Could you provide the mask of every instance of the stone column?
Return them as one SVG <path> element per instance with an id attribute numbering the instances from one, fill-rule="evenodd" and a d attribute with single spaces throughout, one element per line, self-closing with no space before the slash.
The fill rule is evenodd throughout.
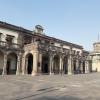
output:
<path id="1" fill-rule="evenodd" d="M 16 75 L 19 75 L 20 74 L 20 70 L 21 60 L 21 55 L 18 55 L 17 60 L 17 66 Z"/>
<path id="2" fill-rule="evenodd" d="M 77 58 L 76 63 L 76 72 L 78 75 L 79 71 L 79 60 Z"/>
<path id="3" fill-rule="evenodd" d="M 27 67 L 28 69 L 28 58 L 26 56 L 25 63 L 25 74 L 28 74 Z"/>
<path id="4" fill-rule="evenodd" d="M 60 63 L 59 68 L 60 66 L 59 70 L 59 73 L 61 73 L 62 65 L 62 59 L 60 55 L 60 61 L 59 65 Z"/>
<path id="5" fill-rule="evenodd" d="M 72 64 L 73 66 L 73 61 L 71 51 L 70 52 L 70 53 L 68 61 L 68 75 L 71 75 L 72 73 L 72 66 L 73 68 Z"/>
<path id="6" fill-rule="evenodd" d="M 51 52 L 49 55 L 49 73 L 50 75 L 54 74 L 53 69 L 53 61 L 54 63 L 53 58 L 53 54 Z"/>
<path id="7" fill-rule="evenodd" d="M 6 69 L 7 65 L 7 54 L 4 54 L 4 63 L 2 75 L 6 75 L 7 73 Z"/>
<path id="8" fill-rule="evenodd" d="M 52 55 L 52 59 L 51 66 L 51 73 L 54 74 L 54 55 Z"/>
<path id="9" fill-rule="evenodd" d="M 63 66 L 64 62 L 63 61 L 63 57 L 62 60 L 62 64 L 61 73 L 64 74 L 63 70 Z"/>
<path id="10" fill-rule="evenodd" d="M 26 65 L 25 62 L 26 64 L 25 58 L 24 56 L 22 59 L 22 74 L 23 76 L 26 72 Z"/>
<path id="11" fill-rule="evenodd" d="M 89 63 L 86 59 L 85 64 L 85 73 L 89 73 Z"/>
<path id="12" fill-rule="evenodd" d="M 81 61 L 80 68 L 81 73 L 83 73 L 83 61 Z"/>
<path id="13" fill-rule="evenodd" d="M 52 72 L 52 55 L 50 55 L 49 60 L 49 73 L 51 76 Z"/>
<path id="14" fill-rule="evenodd" d="M 33 68 L 32 75 L 36 75 L 37 73 L 37 68 L 38 56 L 38 52 L 34 52 L 33 55 Z"/>

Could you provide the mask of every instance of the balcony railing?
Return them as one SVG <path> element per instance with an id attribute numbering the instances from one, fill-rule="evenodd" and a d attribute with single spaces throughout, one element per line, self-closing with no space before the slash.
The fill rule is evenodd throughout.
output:
<path id="1" fill-rule="evenodd" d="M 0 47 L 3 47 L 13 49 L 20 49 L 20 45 L 15 43 L 10 44 L 6 43 L 8 42 L 0 41 Z"/>

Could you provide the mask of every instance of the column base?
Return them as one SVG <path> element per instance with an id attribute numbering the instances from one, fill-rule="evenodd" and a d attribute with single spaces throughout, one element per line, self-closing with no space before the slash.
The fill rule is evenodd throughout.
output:
<path id="1" fill-rule="evenodd" d="M 34 76 L 39 75 L 37 73 L 33 73 L 30 75 Z"/>
<path id="2" fill-rule="evenodd" d="M 4 71 L 3 70 L 2 75 L 7 75 L 6 71 Z"/>
<path id="3" fill-rule="evenodd" d="M 68 72 L 68 75 L 72 75 L 74 73 Z"/>
<path id="4" fill-rule="evenodd" d="M 25 75 L 27 73 L 23 72 L 22 71 L 21 75 Z"/>
<path id="5" fill-rule="evenodd" d="M 89 72 L 90 71 L 86 71 L 85 74 L 88 74 Z"/>
<path id="6" fill-rule="evenodd" d="M 49 75 L 54 75 L 54 73 L 49 73 Z"/>
<path id="7" fill-rule="evenodd" d="M 2 75 L 8 75 L 6 73 L 2 73 Z"/>
<path id="8" fill-rule="evenodd" d="M 16 71 L 16 75 L 20 75 L 20 72 L 18 71 Z"/>
<path id="9" fill-rule="evenodd" d="M 31 75 L 34 76 L 38 75 L 39 74 L 35 71 L 33 71 Z"/>

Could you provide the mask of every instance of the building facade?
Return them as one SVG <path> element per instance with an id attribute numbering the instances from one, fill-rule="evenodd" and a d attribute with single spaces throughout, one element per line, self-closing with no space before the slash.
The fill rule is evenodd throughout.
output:
<path id="1" fill-rule="evenodd" d="M 91 70 L 91 71 L 96 72 L 100 72 L 100 42 L 95 42 L 93 45 L 94 49 L 93 52 L 90 53 L 91 63 L 91 67 L 92 65 Z"/>
<path id="2" fill-rule="evenodd" d="M 32 31 L 25 29 L 24 28 L 9 24 L 4 22 L 0 22 L 0 74 L 4 75 L 7 74 L 7 75 L 12 74 L 18 74 L 16 75 L 22 74 L 20 75 L 29 74 L 33 75 L 50 74 L 73 74 L 88 73 L 90 70 L 88 58 L 88 52 L 84 50 L 82 46 L 65 41 L 48 36 L 43 33 L 43 27 L 39 25 L 36 25 L 34 30 Z"/>

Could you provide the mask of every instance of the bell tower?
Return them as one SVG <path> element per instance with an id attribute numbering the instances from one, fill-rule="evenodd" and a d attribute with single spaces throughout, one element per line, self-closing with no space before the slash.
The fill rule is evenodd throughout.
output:
<path id="1" fill-rule="evenodd" d="M 98 34 L 98 38 L 97 43 L 96 41 L 93 45 L 94 48 L 94 51 L 100 52 L 100 45 L 99 36 L 99 32 Z"/>

